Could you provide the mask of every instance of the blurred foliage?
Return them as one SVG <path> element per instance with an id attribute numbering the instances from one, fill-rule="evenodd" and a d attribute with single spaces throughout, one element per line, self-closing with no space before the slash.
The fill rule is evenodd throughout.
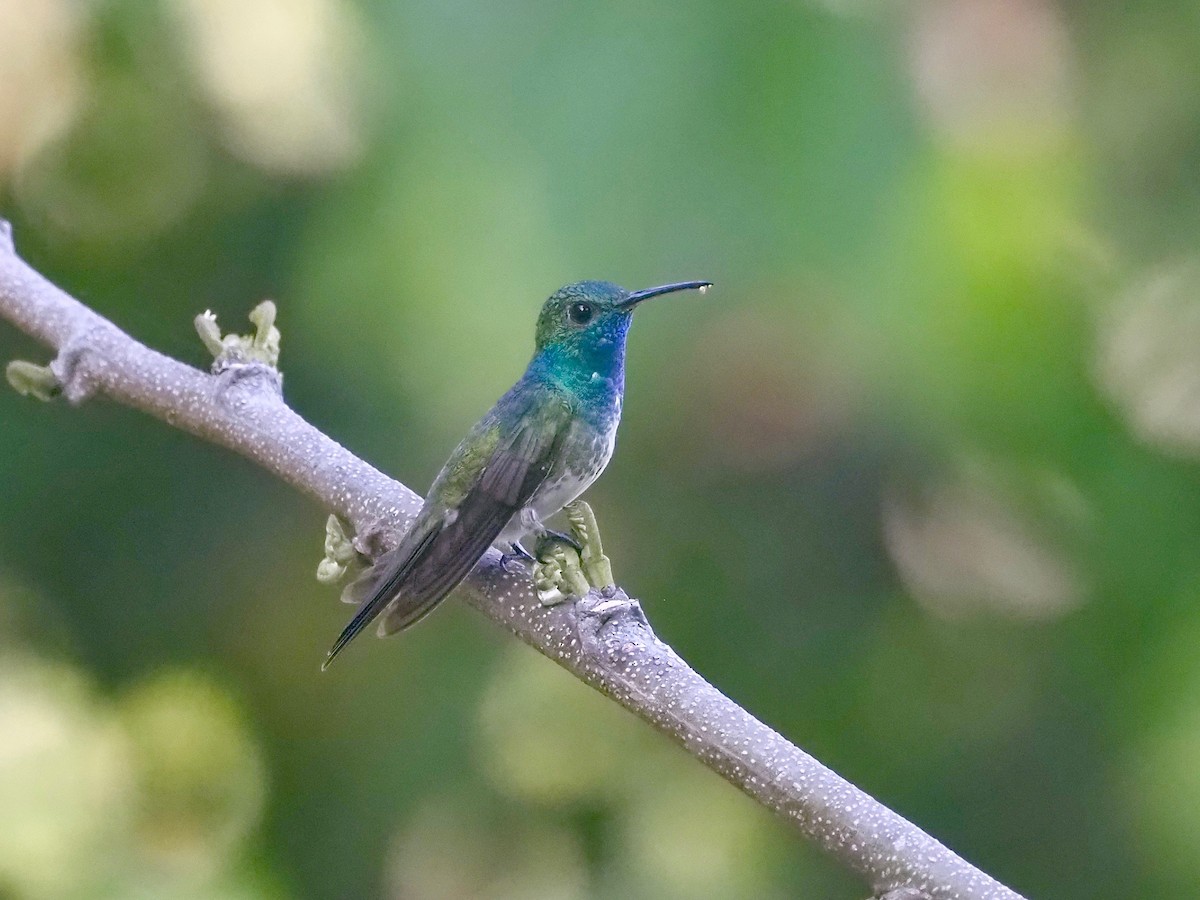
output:
<path id="1" fill-rule="evenodd" d="M 626 421 L 614 465 L 592 493 L 620 581 L 643 600 L 659 632 L 719 687 L 832 766 L 1026 895 L 1068 898 L 1199 895 L 1200 559 L 1200 325 L 1200 7 L 1193 2 L 791 0 L 786 3 L 405 3 L 360 0 L 0 0 L 0 207 L 33 265 L 150 344 L 202 366 L 190 319 L 210 307 L 231 327 L 264 296 L 279 301 L 287 395 L 298 410 L 336 438 L 419 490 L 468 426 L 523 368 L 539 302 L 561 283 L 598 276 L 635 288 L 678 278 L 712 278 L 716 291 L 645 309 L 632 335 Z M 313 578 L 326 514 L 242 461 L 111 404 L 39 406 L 5 389 L 0 394 L 0 889 L 4 897 L 861 897 L 864 889 L 713 775 L 540 658 L 453 603 L 401 640 L 364 645 L 324 677 L 318 662 L 347 614 Z M 0 358 L 46 359 L 29 340 L 0 327 Z"/>

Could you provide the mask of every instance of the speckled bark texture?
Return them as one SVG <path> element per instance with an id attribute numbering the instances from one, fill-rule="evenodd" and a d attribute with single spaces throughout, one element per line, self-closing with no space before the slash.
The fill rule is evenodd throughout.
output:
<path id="1" fill-rule="evenodd" d="M 491 551 L 456 595 L 530 645 L 663 732 L 720 775 L 775 812 L 867 881 L 875 895 L 996 900 L 1019 897 L 780 736 L 711 686 L 654 634 L 637 603 L 616 587 L 593 592 L 581 602 L 546 609 L 537 601 L 528 575 L 505 571 Z M 279 374 L 267 365 L 252 363 L 226 365 L 215 375 L 197 370 L 145 347 L 50 283 L 16 256 L 8 224 L 0 221 L 0 316 L 57 352 L 51 367 L 70 403 L 98 394 L 142 410 L 199 437 L 230 448 L 266 468 L 354 526 L 362 548 L 382 549 L 392 544 L 418 511 L 421 497 L 364 462 L 296 415 L 283 401 Z"/>

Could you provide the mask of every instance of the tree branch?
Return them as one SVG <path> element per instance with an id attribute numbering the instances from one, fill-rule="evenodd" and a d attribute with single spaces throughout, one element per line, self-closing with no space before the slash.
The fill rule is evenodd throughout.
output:
<path id="1" fill-rule="evenodd" d="M 1019 896 L 768 728 L 701 678 L 671 648 L 656 637 L 637 603 L 617 587 L 594 591 L 581 601 L 546 609 L 539 603 L 527 575 L 507 573 L 491 550 L 456 595 L 531 646 L 666 734 L 692 755 L 790 823 L 866 880 L 876 895 L 1013 900 Z M 298 416 L 283 402 L 279 372 L 262 361 L 219 361 L 210 375 L 147 348 L 49 282 L 15 254 L 9 224 L 0 220 L 0 317 L 58 352 L 49 369 L 67 401 L 78 403 L 96 393 L 136 408 L 197 436 L 232 449 L 269 470 L 354 526 L 362 545 L 379 550 L 393 544 L 417 512 L 422 498 L 361 460 Z"/>

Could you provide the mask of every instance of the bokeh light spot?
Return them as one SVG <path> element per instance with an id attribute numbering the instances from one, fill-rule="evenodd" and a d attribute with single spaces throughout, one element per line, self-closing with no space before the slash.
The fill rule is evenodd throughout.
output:
<path id="1" fill-rule="evenodd" d="M 365 39 L 352 6 L 340 0 L 173 0 L 189 55 L 206 98 L 217 112 L 229 146 L 236 154 L 265 169 L 285 174 L 312 174 L 340 168 L 356 159 L 362 147 L 361 99 L 358 94 Z"/>

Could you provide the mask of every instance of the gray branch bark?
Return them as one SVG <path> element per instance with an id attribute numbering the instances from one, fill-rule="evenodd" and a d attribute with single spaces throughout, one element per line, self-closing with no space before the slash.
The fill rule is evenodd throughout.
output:
<path id="1" fill-rule="evenodd" d="M 528 576 L 504 571 L 494 550 L 480 564 L 456 595 L 561 666 L 651 724 L 720 775 L 770 809 L 866 880 L 876 896 L 1020 900 L 1016 894 L 783 738 L 710 685 L 654 634 L 637 603 L 617 587 L 595 592 L 579 602 L 545 609 L 536 599 Z M 8 223 L 0 221 L 0 316 L 58 353 L 50 367 L 71 403 L 97 395 L 140 409 L 176 427 L 240 453 L 310 496 L 385 548 L 405 529 L 421 504 L 420 496 L 361 460 L 298 416 L 283 401 L 278 372 L 266 365 L 251 363 L 229 366 L 215 375 L 203 372 L 149 349 L 48 281 L 16 255 Z"/>

